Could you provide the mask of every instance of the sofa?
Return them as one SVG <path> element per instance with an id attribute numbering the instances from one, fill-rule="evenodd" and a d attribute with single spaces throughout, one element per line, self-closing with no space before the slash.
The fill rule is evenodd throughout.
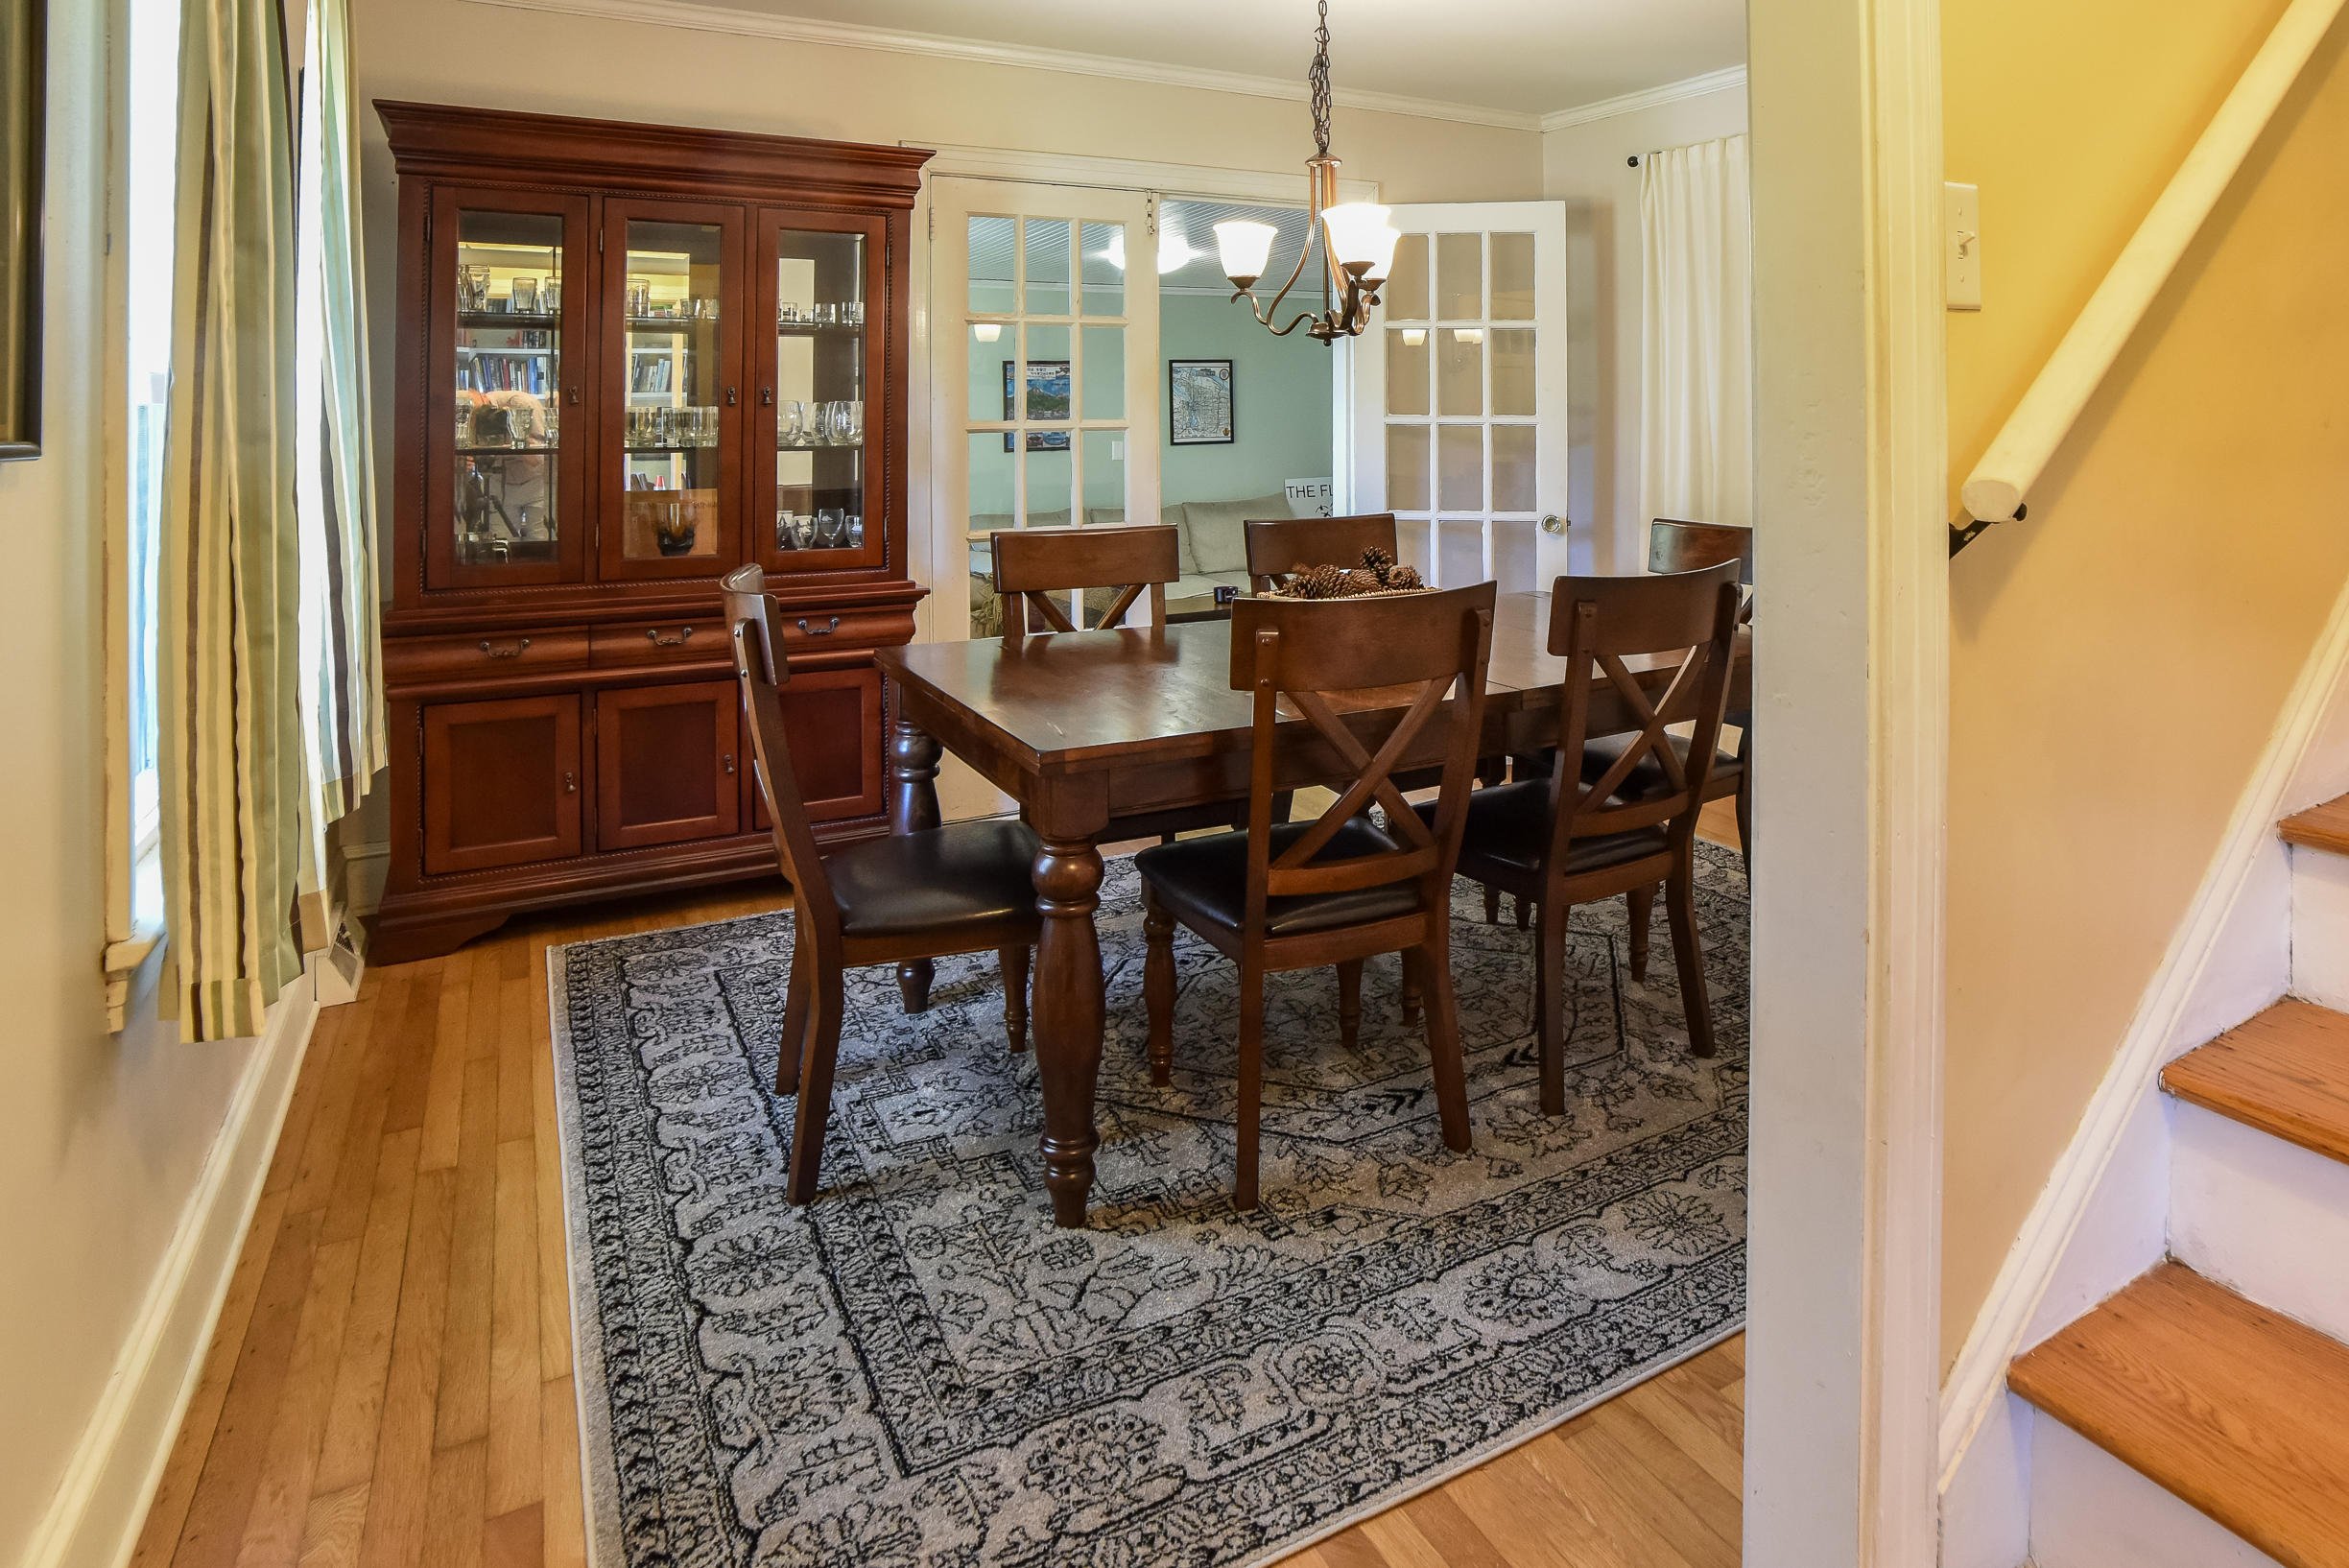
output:
<path id="1" fill-rule="evenodd" d="M 1293 513 L 1284 493 L 1242 499 L 1170 503 L 1161 508 L 1160 521 L 1178 528 L 1180 577 L 1166 587 L 1170 620 L 1215 614 L 1218 587 L 1246 592 L 1245 525 L 1248 520 L 1287 518 Z M 970 518 L 973 636 L 1000 634 L 1003 625 L 1002 607 L 991 587 L 989 552 L 985 534 L 1016 526 L 1008 514 L 978 514 Z M 1085 512 L 1087 526 L 1118 526 L 1126 520 L 1121 508 L 1092 508 Z M 1068 526 L 1072 515 L 1065 511 L 1031 514 L 1030 528 Z M 1115 599 L 1113 590 L 1087 598 L 1087 609 L 1097 614 Z"/>

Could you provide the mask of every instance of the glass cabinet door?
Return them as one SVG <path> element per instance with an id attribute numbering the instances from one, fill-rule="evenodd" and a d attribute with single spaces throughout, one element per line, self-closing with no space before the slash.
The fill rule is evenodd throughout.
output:
<path id="1" fill-rule="evenodd" d="M 607 201 L 603 223 L 605 339 L 605 508 L 600 532 L 602 576 L 610 579 L 719 575 L 738 562 L 739 457 L 742 410 L 738 320 L 742 313 L 740 209 L 646 201 Z"/>
<path id="2" fill-rule="evenodd" d="M 428 587 L 474 587 L 580 581 L 584 558 L 582 363 L 577 281 L 585 250 L 587 205 L 585 199 L 507 191 L 478 193 L 443 190 L 435 197 L 433 320 L 450 324 L 427 346 L 435 368 L 427 382 L 428 445 L 448 460 L 432 462 L 431 472 L 451 477 L 434 486 L 426 561 Z"/>
<path id="3" fill-rule="evenodd" d="M 771 573 L 823 572 L 879 564 L 887 558 L 887 495 L 881 484 L 889 413 L 878 398 L 887 315 L 881 221 L 787 210 L 762 214 L 756 259 L 759 364 L 757 416 L 751 428 L 755 557 Z"/>

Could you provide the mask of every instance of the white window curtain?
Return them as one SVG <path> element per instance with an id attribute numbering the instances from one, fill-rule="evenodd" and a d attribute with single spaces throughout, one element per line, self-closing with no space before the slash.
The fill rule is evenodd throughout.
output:
<path id="1" fill-rule="evenodd" d="M 1752 386 L 1751 382 L 1752 299 L 1747 137 L 1738 135 L 1651 154 L 1643 162 L 1641 198 L 1643 240 L 1642 523 L 1659 517 L 1739 525 L 1751 523 Z"/>

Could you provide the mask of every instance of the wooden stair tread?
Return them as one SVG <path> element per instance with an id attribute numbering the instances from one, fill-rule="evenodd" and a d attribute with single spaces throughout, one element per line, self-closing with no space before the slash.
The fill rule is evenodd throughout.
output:
<path id="1" fill-rule="evenodd" d="M 2342 1568 L 2349 1563 L 2349 1347 L 2236 1295 L 2178 1263 L 2164 1264 L 2027 1354 L 2010 1367 L 2008 1386 L 2021 1396 L 2290 1568 Z"/>
<path id="2" fill-rule="evenodd" d="M 2280 834 L 2288 843 L 2349 855 L 2349 795 L 2289 816 L 2279 825 Z"/>
<path id="3" fill-rule="evenodd" d="M 2349 1162 L 2349 1015 L 2298 999 L 2288 999 L 2166 1066 L 2161 1079 L 2169 1093 L 2334 1158 Z"/>

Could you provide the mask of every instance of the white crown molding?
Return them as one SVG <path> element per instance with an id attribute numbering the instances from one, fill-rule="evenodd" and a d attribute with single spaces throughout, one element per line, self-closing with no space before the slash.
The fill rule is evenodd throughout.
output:
<path id="1" fill-rule="evenodd" d="M 1304 82 L 962 37 L 902 32 L 861 24 L 778 15 L 690 0 L 473 0 L 477 4 L 813 44 L 923 56 L 1298 102 L 1308 100 Z M 1537 114 L 1401 95 L 1341 89 L 1334 96 L 1340 107 L 1520 131 L 1536 131 L 1543 122 Z"/>
<path id="2" fill-rule="evenodd" d="M 1744 86 L 1747 68 L 1741 64 L 1653 87 L 1548 113 L 1538 117 L 1538 129 L 1545 133 L 1624 115 L 1679 101 Z"/>

